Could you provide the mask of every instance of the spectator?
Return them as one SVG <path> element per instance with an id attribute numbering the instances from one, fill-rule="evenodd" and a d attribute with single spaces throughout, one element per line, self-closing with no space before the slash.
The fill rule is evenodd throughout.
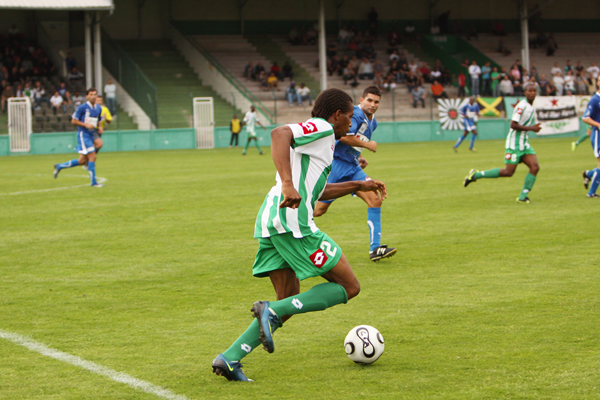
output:
<path id="1" fill-rule="evenodd" d="M 391 75 L 393 78 L 394 82 L 401 82 L 402 80 L 400 76 L 401 72 L 397 62 L 394 62 L 390 67 L 386 75 L 386 78 Z"/>
<path id="2" fill-rule="evenodd" d="M 271 66 L 270 69 L 270 75 L 274 73 L 275 77 L 279 80 L 283 80 L 280 67 L 278 65 L 277 61 L 274 61 Z"/>
<path id="3" fill-rule="evenodd" d="M 351 86 L 355 87 L 358 86 L 356 70 L 352 68 L 352 63 L 348 63 L 344 69 L 343 72 L 343 76 L 344 84 L 348 84 L 346 83 L 350 80 L 352 80 Z"/>
<path id="4" fill-rule="evenodd" d="M 384 67 L 380 60 L 376 58 L 373 64 L 373 72 L 376 78 L 379 78 L 383 80 L 384 68 Z"/>
<path id="5" fill-rule="evenodd" d="M 374 77 L 373 67 L 371 63 L 367 57 L 364 57 L 359 67 L 358 72 L 358 76 L 360 80 L 369 79 L 371 80 L 375 78 Z"/>
<path id="6" fill-rule="evenodd" d="M 271 90 L 279 90 L 278 79 L 275 72 L 273 71 L 271 71 L 269 76 L 267 80 L 268 84 L 268 89 Z"/>
<path id="7" fill-rule="evenodd" d="M 406 36 L 409 41 L 415 41 L 416 39 L 416 30 L 412 22 L 409 22 L 405 28 L 405 32 Z"/>
<path id="8" fill-rule="evenodd" d="M 267 76 L 265 71 L 262 71 L 258 76 L 257 81 L 258 79 L 260 89 L 263 91 L 268 91 L 269 89 L 268 77 Z"/>
<path id="9" fill-rule="evenodd" d="M 84 103 L 86 99 L 84 99 L 86 98 L 77 91 L 75 91 L 72 99 L 75 109 Z"/>
<path id="10" fill-rule="evenodd" d="M 458 97 L 463 98 L 466 96 L 465 90 L 466 84 L 466 77 L 463 71 L 461 69 L 457 77 L 458 83 Z"/>
<path id="11" fill-rule="evenodd" d="M 557 90 L 553 82 L 554 81 L 548 81 L 547 94 L 549 96 L 557 96 Z"/>
<path id="12" fill-rule="evenodd" d="M 432 93 L 433 98 L 436 100 L 440 98 L 448 98 L 448 96 L 445 91 L 443 86 L 436 80 L 435 80 L 431 86 L 430 89 Z"/>
<path id="13" fill-rule="evenodd" d="M 444 84 L 442 71 L 438 68 L 433 68 L 435 69 L 430 72 L 430 77 L 431 81 L 437 81 L 441 84 L 443 85 Z"/>
<path id="14" fill-rule="evenodd" d="M 409 71 L 407 76 L 406 77 L 405 81 L 409 94 L 417 85 L 418 87 L 418 79 L 416 75 L 411 71 Z"/>
<path id="15" fill-rule="evenodd" d="M 400 36 L 397 32 L 395 28 L 394 26 L 388 36 L 388 42 L 389 46 L 393 48 L 401 43 Z M 397 54 L 397 49 L 396 52 Z"/>
<path id="16" fill-rule="evenodd" d="M 500 81 L 502 78 L 501 74 L 499 73 L 497 67 L 493 67 L 492 71 L 490 75 L 491 85 L 492 95 L 497 98 L 500 94 L 499 93 L 499 85 Z"/>
<path id="17" fill-rule="evenodd" d="M 499 85 L 500 87 L 500 92 L 502 96 L 512 96 L 514 93 L 514 89 L 513 84 L 509 78 L 509 76 L 505 75 L 501 81 Z"/>
<path id="18" fill-rule="evenodd" d="M 334 41 L 332 40 L 328 42 L 326 48 L 326 56 L 330 58 L 336 55 L 337 55 L 338 48 L 337 47 L 337 43 Z"/>
<path id="19" fill-rule="evenodd" d="M 330 61 L 328 61 L 327 66 L 327 68 L 329 76 L 332 76 L 333 74 L 337 75 L 341 75 L 343 71 L 341 65 L 341 64 L 338 59 L 337 55 L 332 57 Z"/>
<path id="20" fill-rule="evenodd" d="M 424 60 L 419 70 L 425 82 L 431 82 L 430 76 L 431 70 L 430 71 L 428 64 Z"/>
<path id="21" fill-rule="evenodd" d="M 75 58 L 73 56 L 71 52 L 67 53 L 67 57 L 65 60 L 66 67 L 67 69 L 67 73 L 73 72 L 72 71 L 75 66 L 76 68 L 77 66 L 77 62 Z"/>
<path id="22" fill-rule="evenodd" d="M 417 70 L 418 70 L 418 66 L 414 60 L 411 60 L 408 66 L 409 70 L 415 74 L 416 74 Z"/>
<path id="23" fill-rule="evenodd" d="M 529 76 L 535 78 L 536 81 L 539 81 L 540 77 L 538 74 L 537 69 L 535 66 L 532 66 Z M 534 62 L 533 64 L 535 64 Z"/>
<path id="24" fill-rule="evenodd" d="M 471 79 L 472 95 L 476 97 L 479 96 L 479 80 L 481 73 L 481 69 L 477 64 L 475 60 L 473 60 L 471 64 L 471 66 L 469 66 L 469 74 Z"/>
<path id="25" fill-rule="evenodd" d="M 572 64 L 571 66 L 571 61 L 568 59 L 567 58 L 566 64 L 564 68 L 564 72 L 565 76 L 567 75 L 568 71 L 572 70 L 573 68 Z"/>
<path id="26" fill-rule="evenodd" d="M 564 78 L 564 90 L 567 91 L 569 90 L 574 93 L 576 90 L 576 82 L 575 77 L 573 74 L 573 70 L 568 70 Z"/>
<path id="27" fill-rule="evenodd" d="M 5 113 L 7 110 L 7 103 L 9 98 L 14 97 L 15 97 L 15 94 L 11 85 L 6 81 L 2 81 L 2 91 L 0 97 L 0 104 L 2 112 Z"/>
<path id="28" fill-rule="evenodd" d="M 82 73 L 78 70 L 76 66 L 73 66 L 72 69 L 68 75 L 69 80 L 72 84 L 76 84 L 82 82 L 84 77 L 83 73 Z"/>
<path id="29" fill-rule="evenodd" d="M 554 62 L 554 66 L 551 69 L 551 74 L 552 76 L 556 76 L 556 73 L 560 73 L 562 76 L 562 69 L 558 66 L 558 62 Z"/>
<path id="30" fill-rule="evenodd" d="M 244 77 L 248 79 L 251 79 L 251 75 L 253 70 L 253 65 L 252 61 L 249 61 L 247 65 L 244 67 L 243 76 Z"/>
<path id="31" fill-rule="evenodd" d="M 390 65 L 395 62 L 401 63 L 400 62 L 400 56 L 397 49 L 394 49 L 390 55 L 389 58 Z"/>
<path id="32" fill-rule="evenodd" d="M 576 86 L 577 94 L 580 95 L 584 95 L 589 94 L 588 89 L 587 82 L 584 76 L 584 72 L 580 71 L 576 77 Z"/>
<path id="33" fill-rule="evenodd" d="M 299 31 L 298 30 L 297 26 L 292 26 L 288 34 L 288 38 L 289 42 L 293 45 L 297 45 L 301 44 L 302 40 L 301 40 Z"/>
<path id="34" fill-rule="evenodd" d="M 401 83 L 406 81 L 406 78 L 410 72 L 410 70 L 407 63 L 401 63 L 400 70 Z"/>
<path id="35" fill-rule="evenodd" d="M 112 115 L 116 117 L 116 93 L 117 89 L 115 84 L 114 84 L 112 79 L 109 78 L 107 83 L 104 87 L 104 92 L 106 101 L 106 105 Z"/>
<path id="36" fill-rule="evenodd" d="M 352 68 L 356 74 L 360 65 L 360 61 L 359 60 L 356 56 L 352 56 L 349 62 L 349 64 Z"/>
<path id="37" fill-rule="evenodd" d="M 338 37 L 339 43 L 343 45 L 347 45 L 349 43 L 351 36 L 352 38 L 352 33 L 346 29 L 346 26 L 341 26 L 343 27 L 339 30 Z"/>
<path id="38" fill-rule="evenodd" d="M 413 108 L 417 108 L 417 103 L 420 102 L 422 103 L 422 107 L 425 108 L 425 100 L 426 92 L 419 84 L 412 89 L 410 93 L 411 93 L 413 102 Z"/>
<path id="39" fill-rule="evenodd" d="M 310 89 L 306 87 L 304 83 L 300 83 L 300 87 L 297 90 L 297 95 L 299 107 L 302 104 L 304 100 L 308 100 L 309 102 L 309 106 L 311 106 L 313 101 L 312 97 L 312 93 Z"/>
<path id="40" fill-rule="evenodd" d="M 491 71 L 490 62 L 486 62 L 482 68 L 481 69 L 482 88 L 482 92 L 483 96 L 489 96 L 492 94 L 491 83 Z"/>
<path id="41" fill-rule="evenodd" d="M 23 97 L 29 97 L 31 100 L 32 98 L 32 90 L 29 82 L 25 82 L 23 89 L 23 94 L 22 92 Z"/>
<path id="42" fill-rule="evenodd" d="M 294 81 L 291 81 L 289 86 L 286 89 L 286 98 L 288 101 L 290 107 L 294 105 L 294 101 L 297 101 L 301 104 L 301 101 L 298 101 L 298 96 L 298 92 Z"/>
<path id="43" fill-rule="evenodd" d="M 70 105 L 71 103 L 70 94 L 66 85 L 64 82 L 61 82 L 59 88 L 57 89 L 59 94 L 63 99 L 63 103 L 64 101 L 65 105 Z"/>
<path id="44" fill-rule="evenodd" d="M 63 99 L 61 95 L 60 95 L 58 91 L 55 91 L 54 95 L 50 98 L 50 102 L 52 110 L 53 110 L 53 114 L 56 115 L 59 108 L 63 108 L 63 114 L 67 113 L 66 112 L 66 107 L 63 103 Z"/>
<path id="45" fill-rule="evenodd" d="M 549 81 L 546 78 L 545 74 L 541 74 L 541 76 L 539 82 L 540 95 L 545 96 L 549 95 L 548 94 Z"/>
<path id="46" fill-rule="evenodd" d="M 35 101 L 36 107 L 40 107 L 40 103 L 44 102 L 45 103 L 50 107 L 51 105 L 49 99 L 46 95 L 46 92 L 42 85 L 40 81 L 35 82 L 35 86 L 31 92 L 32 100 Z"/>
<path id="47" fill-rule="evenodd" d="M 15 97 L 25 97 L 24 94 L 24 92 L 21 84 L 18 84 L 16 88 L 15 95 Z"/>
<path id="48" fill-rule="evenodd" d="M 511 80 L 516 81 L 514 80 L 521 81 L 522 74 L 517 65 L 518 64 L 514 64 L 511 69 L 510 74 Z"/>
<path id="49" fill-rule="evenodd" d="M 262 73 L 265 72 L 265 69 L 262 63 L 262 61 L 258 61 L 256 65 L 254 67 L 251 74 L 251 79 L 254 80 L 259 80 L 261 77 L 262 79 Z"/>
<path id="50" fill-rule="evenodd" d="M 561 75 L 558 71 L 553 78 L 553 83 L 556 89 L 556 95 L 558 96 L 562 96 L 564 87 L 565 81 Z"/>
<path id="51" fill-rule="evenodd" d="M 389 92 L 393 91 L 396 87 L 397 86 L 395 82 L 395 80 L 392 74 L 388 74 L 383 83 L 383 88 Z"/>
<path id="52" fill-rule="evenodd" d="M 553 34 L 550 34 L 547 41 L 547 50 L 546 52 L 547 56 L 553 56 L 558 46 L 554 37 Z"/>
<path id="53" fill-rule="evenodd" d="M 574 68 L 576 72 L 576 76 L 577 75 L 581 72 L 585 70 L 581 63 L 581 61 L 577 61 L 577 63 L 575 67 Z"/>
<path id="54" fill-rule="evenodd" d="M 367 41 L 363 47 L 362 51 L 363 55 L 372 60 L 376 59 L 376 57 L 377 53 L 376 53 L 372 43 L 371 41 Z"/>
<path id="55" fill-rule="evenodd" d="M 592 79 L 592 82 L 596 82 L 598 77 L 600 73 L 600 68 L 597 66 L 596 66 L 595 62 L 591 62 L 591 66 L 587 68 L 587 71 L 590 75 Z"/>
<path id="56" fill-rule="evenodd" d="M 283 76 L 282 81 L 283 79 L 284 78 L 288 78 L 291 80 L 293 80 L 294 76 L 293 68 L 287 59 L 284 63 L 284 64 L 281 69 Z"/>

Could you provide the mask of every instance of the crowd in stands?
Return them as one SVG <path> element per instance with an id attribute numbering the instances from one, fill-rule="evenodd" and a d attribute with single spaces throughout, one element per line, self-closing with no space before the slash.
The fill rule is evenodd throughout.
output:
<path id="1" fill-rule="evenodd" d="M 516 59 L 508 71 L 502 66 L 499 71 L 497 67 L 491 67 L 489 62 L 480 67 L 476 61 L 465 60 L 462 65 L 469 71 L 471 94 L 477 96 L 523 96 L 523 85 L 533 83 L 536 87 L 540 96 L 585 95 L 596 93 L 596 81 L 600 72 L 600 68 L 593 62 L 585 68 L 579 60 L 574 66 L 568 59 L 564 67 L 560 67 L 558 62 L 554 62 L 554 65 L 548 73 L 539 72 L 535 62 L 533 62 L 529 70 L 521 65 L 520 59 Z M 465 96 L 464 87 L 466 83 L 465 76 L 459 75 L 459 96 Z"/>
<path id="2" fill-rule="evenodd" d="M 281 68 L 275 60 L 267 71 L 261 60 L 255 63 L 250 60 L 244 68 L 243 75 L 246 79 L 258 82 L 261 90 L 266 91 L 277 90 L 281 90 L 279 83 L 288 78 L 292 81 L 294 76 L 293 68 L 289 62 L 290 61 L 285 61 Z"/>

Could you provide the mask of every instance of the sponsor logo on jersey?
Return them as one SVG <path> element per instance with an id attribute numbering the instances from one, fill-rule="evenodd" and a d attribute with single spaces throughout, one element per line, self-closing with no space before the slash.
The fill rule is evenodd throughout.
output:
<path id="1" fill-rule="evenodd" d="M 311 122 L 305 122 L 300 124 L 301 128 L 302 127 L 304 134 L 309 134 L 313 133 L 317 131 L 317 128 L 315 124 Z"/>
<path id="2" fill-rule="evenodd" d="M 317 268 L 321 268 L 327 261 L 328 257 L 326 255 L 323 250 L 320 249 L 316 251 L 309 257 L 311 261 Z"/>

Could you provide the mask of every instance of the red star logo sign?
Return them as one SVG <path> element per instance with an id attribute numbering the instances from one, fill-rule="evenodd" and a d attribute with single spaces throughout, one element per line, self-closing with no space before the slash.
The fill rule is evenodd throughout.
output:
<path id="1" fill-rule="evenodd" d="M 456 109 L 450 109 L 448 113 L 449 118 L 454 119 L 452 120 L 457 119 L 458 115 L 458 113 Z"/>
<path id="2" fill-rule="evenodd" d="M 552 106 L 558 106 L 558 99 L 551 99 Z"/>

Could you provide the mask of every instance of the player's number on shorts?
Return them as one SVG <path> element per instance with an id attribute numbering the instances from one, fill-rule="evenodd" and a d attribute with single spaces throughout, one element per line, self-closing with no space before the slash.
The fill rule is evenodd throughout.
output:
<path id="1" fill-rule="evenodd" d="M 512 154 L 511 156 L 511 160 L 512 162 L 516 162 L 517 160 L 517 154 Z"/>
<path id="2" fill-rule="evenodd" d="M 336 254 L 338 249 L 337 248 L 337 247 L 332 250 L 332 247 L 330 243 L 325 241 L 323 241 L 320 246 L 321 250 L 325 251 L 330 257 L 335 257 Z"/>

